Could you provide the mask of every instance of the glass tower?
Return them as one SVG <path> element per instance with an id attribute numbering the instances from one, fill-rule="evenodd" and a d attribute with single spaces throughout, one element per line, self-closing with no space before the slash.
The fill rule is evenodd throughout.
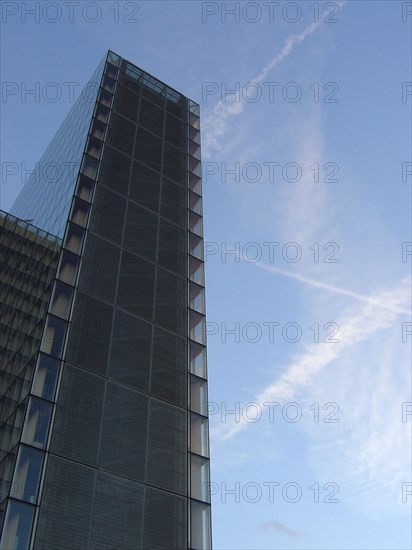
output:
<path id="1" fill-rule="evenodd" d="M 0 215 L 1 274 L 1 321 L 4 336 L 0 340 L 1 373 L 1 546 L 5 550 L 204 550 L 211 548 L 205 316 L 199 105 L 114 53 L 109 51 L 67 116 L 9 213 Z"/>

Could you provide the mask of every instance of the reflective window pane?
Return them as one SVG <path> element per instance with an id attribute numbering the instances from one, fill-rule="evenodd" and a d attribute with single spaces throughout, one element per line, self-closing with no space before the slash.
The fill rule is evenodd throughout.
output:
<path id="1" fill-rule="evenodd" d="M 192 233 L 189 233 L 189 253 L 200 260 L 204 260 L 204 254 L 203 239 L 197 236 Z"/>
<path id="2" fill-rule="evenodd" d="M 188 179 L 189 177 L 189 189 L 194 192 L 200 195 L 201 195 L 202 189 L 201 182 L 201 178 L 196 176 L 193 174 L 189 172 Z"/>
<path id="3" fill-rule="evenodd" d="M 61 357 L 62 353 L 67 324 L 66 322 L 50 315 L 48 315 L 40 349 L 40 351 L 59 358 Z"/>
<path id="4" fill-rule="evenodd" d="M 63 247 L 68 250 L 76 254 L 81 254 L 81 251 L 84 240 L 85 230 L 74 224 L 70 223 L 69 222 L 65 237 Z"/>
<path id="5" fill-rule="evenodd" d="M 204 263 L 201 261 L 191 256 L 189 258 L 189 276 L 190 280 L 200 285 L 204 286 Z"/>
<path id="6" fill-rule="evenodd" d="M 26 443 L 35 447 L 45 449 L 52 408 L 52 404 L 36 397 L 30 398 L 27 412 L 23 429 L 22 442 Z"/>
<path id="7" fill-rule="evenodd" d="M 80 260 L 79 256 L 71 253 L 69 251 L 63 250 L 58 269 L 57 273 L 56 278 L 70 285 L 75 285 L 76 278 Z"/>
<path id="8" fill-rule="evenodd" d="M 6 512 L 5 525 L 1 538 L 0 547 L 9 550 L 9 549 L 18 550 L 28 548 L 30 537 L 35 507 L 18 501 L 10 501 Z"/>
<path id="9" fill-rule="evenodd" d="M 35 504 L 37 497 L 43 459 L 45 455 L 43 451 L 36 450 L 25 446 L 21 446 L 18 457 L 11 489 L 11 496 L 18 499 L 23 500 L 32 504 Z"/>
<path id="10" fill-rule="evenodd" d="M 189 191 L 189 208 L 194 212 L 199 215 L 202 215 L 202 198 L 201 196 Z"/>
<path id="11" fill-rule="evenodd" d="M 207 382 L 205 380 L 192 375 L 190 377 L 190 407 L 191 411 L 198 413 L 205 416 L 208 414 Z"/>
<path id="12" fill-rule="evenodd" d="M 63 319 L 68 319 L 73 293 L 73 287 L 64 284 L 60 282 L 56 282 L 53 292 L 49 311 L 54 315 Z"/>
<path id="13" fill-rule="evenodd" d="M 210 490 L 209 467 L 209 459 L 191 455 L 191 497 L 206 502 L 210 502 Z"/>
<path id="14" fill-rule="evenodd" d="M 202 378 L 206 379 L 206 349 L 205 347 L 194 342 L 190 342 L 190 372 Z"/>
<path id="15" fill-rule="evenodd" d="M 71 221 L 82 227 L 86 227 L 87 223 L 88 216 L 90 208 L 90 204 L 82 200 L 75 196 L 69 217 Z"/>
<path id="16" fill-rule="evenodd" d="M 189 298 L 190 302 L 189 304 L 190 308 L 200 313 L 205 314 L 205 305 L 204 288 L 198 285 L 191 282 L 189 289 Z"/>
<path id="17" fill-rule="evenodd" d="M 190 338 L 196 342 L 201 344 L 205 344 L 206 342 L 205 317 L 195 312 L 190 310 L 189 313 L 189 322 Z"/>
<path id="18" fill-rule="evenodd" d="M 211 533 L 210 510 L 210 505 L 200 503 L 195 501 L 191 501 L 191 548 L 198 550 L 209 550 L 211 547 Z"/>
<path id="19" fill-rule="evenodd" d="M 84 155 L 81 167 L 81 173 L 86 176 L 92 179 L 96 178 L 99 162 L 98 160 L 90 156 Z"/>
<path id="20" fill-rule="evenodd" d="M 100 140 L 104 140 L 106 129 L 106 125 L 98 119 L 94 118 L 92 124 L 91 129 L 90 131 L 91 135 Z"/>
<path id="21" fill-rule="evenodd" d="M 203 217 L 191 211 L 189 211 L 189 230 L 197 235 L 201 237 L 203 236 Z"/>
<path id="22" fill-rule="evenodd" d="M 90 179 L 83 175 L 80 175 L 77 184 L 76 195 L 80 198 L 87 202 L 91 202 L 94 186 L 94 181 Z"/>
<path id="23" fill-rule="evenodd" d="M 101 154 L 102 148 L 102 141 L 92 136 L 90 136 L 87 143 L 85 152 L 89 155 L 97 159 L 99 159 Z"/>
<path id="24" fill-rule="evenodd" d="M 32 390 L 32 393 L 37 396 L 52 401 L 54 398 L 55 390 L 59 373 L 60 365 L 60 361 L 52 357 L 46 355 L 40 354 L 38 360 L 35 373 Z"/>
<path id="25" fill-rule="evenodd" d="M 190 448 L 191 452 L 195 453 L 199 455 L 207 457 L 209 455 L 208 442 L 208 422 L 207 418 L 198 415 L 192 412 L 190 421 L 191 425 L 191 435 Z"/>

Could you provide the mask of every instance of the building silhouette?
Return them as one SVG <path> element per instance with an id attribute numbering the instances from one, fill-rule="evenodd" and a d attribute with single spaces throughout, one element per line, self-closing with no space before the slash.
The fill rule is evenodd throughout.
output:
<path id="1" fill-rule="evenodd" d="M 113 52 L 109 51 L 80 95 L 8 213 L 0 214 L 1 277 L 0 298 L 1 423 L 0 490 L 1 550 L 132 550 L 211 549 L 204 278 L 199 105 Z"/>

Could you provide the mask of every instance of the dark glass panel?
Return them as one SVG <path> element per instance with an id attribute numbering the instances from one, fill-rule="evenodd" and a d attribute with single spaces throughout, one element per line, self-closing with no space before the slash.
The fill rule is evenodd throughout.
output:
<path id="1" fill-rule="evenodd" d="M 184 150 L 186 149 L 186 125 L 184 121 L 174 116 L 168 112 L 166 112 L 165 127 L 165 139 L 177 147 Z"/>
<path id="2" fill-rule="evenodd" d="M 161 218 L 160 221 L 159 237 L 158 256 L 158 263 L 164 267 L 182 276 L 186 276 L 187 266 L 187 234 L 185 230 Z"/>
<path id="3" fill-rule="evenodd" d="M 135 125 L 127 119 L 113 112 L 110 119 L 107 139 L 107 143 L 127 154 L 132 156 L 133 147 L 134 143 Z"/>
<path id="4" fill-rule="evenodd" d="M 128 205 L 127 217 L 124 240 L 124 246 L 135 253 L 154 261 L 156 258 L 156 251 L 158 224 L 158 217 L 145 209 L 131 202 Z"/>
<path id="5" fill-rule="evenodd" d="M 151 320 L 153 316 L 154 286 L 155 266 L 147 261 L 124 250 L 122 257 L 117 302 L 119 306 L 137 315 Z"/>
<path id="6" fill-rule="evenodd" d="M 120 254 L 120 248 L 98 237 L 92 233 L 88 233 L 84 254 L 83 263 L 81 269 L 79 281 L 79 288 L 102 299 L 106 300 L 110 302 L 114 302 L 118 265 Z"/>
<path id="7" fill-rule="evenodd" d="M 106 146 L 103 155 L 98 180 L 100 185 L 103 185 L 123 195 L 127 195 L 128 191 L 131 163 L 131 159 L 124 155 L 120 152 Z"/>
<path id="8" fill-rule="evenodd" d="M 140 95 L 130 88 L 118 85 L 116 91 L 113 108 L 119 113 L 135 122 L 137 119 L 139 108 Z"/>
<path id="9" fill-rule="evenodd" d="M 150 405 L 147 462 L 146 483 L 176 493 L 186 496 L 187 492 L 187 413 L 181 409 L 151 398 Z"/>
<path id="10" fill-rule="evenodd" d="M 162 182 L 162 188 L 160 212 L 161 216 L 165 217 L 177 224 L 187 228 L 187 193 L 185 188 L 163 177 Z"/>
<path id="11" fill-rule="evenodd" d="M 47 467 L 38 524 L 37 526 L 35 543 L 34 547 L 43 550 L 72 550 L 85 548 L 85 535 L 89 530 L 94 497 L 96 470 L 74 462 L 50 455 Z"/>
<path id="12" fill-rule="evenodd" d="M 142 126 L 146 129 L 162 137 L 163 133 L 164 115 L 164 110 L 143 98 L 141 102 L 139 116 L 139 126 Z"/>
<path id="13" fill-rule="evenodd" d="M 96 465 L 105 384 L 104 379 L 70 365 L 66 364 L 63 370 L 62 380 L 59 392 L 59 398 L 52 435 L 51 446 L 51 451 L 55 453 L 89 465 Z"/>
<path id="14" fill-rule="evenodd" d="M 161 168 L 162 152 L 162 140 L 142 128 L 138 128 L 134 155 L 136 160 L 141 162 L 159 172 Z"/>
<path id="15" fill-rule="evenodd" d="M 113 309 L 110 305 L 106 304 L 87 295 L 79 292 L 74 307 L 72 321 L 66 354 L 66 360 L 98 374 L 105 375 L 106 371 L 109 352 L 110 338 L 112 325 Z"/>
<path id="16" fill-rule="evenodd" d="M 163 158 L 163 174 L 167 177 L 176 181 L 181 184 L 184 184 L 185 180 L 185 175 L 186 171 L 185 166 L 185 162 L 186 156 L 178 149 L 172 146 L 167 143 L 165 143 Z"/>
<path id="17" fill-rule="evenodd" d="M 118 195 L 102 187 L 98 186 L 94 200 L 90 222 L 89 229 L 95 233 L 117 244 L 121 244 L 123 232 L 123 225 L 126 207 L 126 200 Z"/>
<path id="18" fill-rule="evenodd" d="M 142 97 L 147 99 L 161 107 L 164 107 L 164 102 L 165 100 L 164 95 L 153 90 L 148 88 L 147 86 L 143 86 L 142 89 Z"/>
<path id="19" fill-rule="evenodd" d="M 120 310 L 116 310 L 115 315 L 114 327 L 109 365 L 108 377 L 114 380 L 141 390 L 147 392 L 149 392 L 150 364 L 152 325 L 146 322 Z"/>
<path id="20" fill-rule="evenodd" d="M 160 181 L 160 173 L 154 171 L 144 165 L 134 161 L 133 167 L 130 191 L 130 198 L 143 206 L 152 210 L 157 213 L 159 209 Z"/>
<path id="21" fill-rule="evenodd" d="M 155 326 L 154 331 L 153 349 L 151 379 L 151 394 L 168 402 L 175 404 L 184 408 L 187 406 L 187 340 L 167 331 Z"/>
<path id="22" fill-rule="evenodd" d="M 90 547 L 96 550 L 142 550 L 144 498 L 144 486 L 100 471 L 97 476 L 96 497 L 93 513 Z"/>
<path id="23" fill-rule="evenodd" d="M 144 526 L 144 539 L 143 546 L 145 550 L 181 550 L 188 547 L 187 526 L 188 515 L 187 508 L 187 499 L 182 497 L 158 490 L 147 487 L 146 492 Z"/>
<path id="24" fill-rule="evenodd" d="M 184 279 L 166 271 L 159 267 L 157 271 L 156 296 L 155 315 L 155 322 L 164 327 L 184 336 L 186 335 L 187 329 L 187 281 Z"/>
<path id="25" fill-rule="evenodd" d="M 145 471 L 148 397 L 140 393 L 120 385 L 108 381 L 103 416 L 103 422 L 99 460 L 100 468 L 115 474 L 137 481 L 144 481 Z"/>
<path id="26" fill-rule="evenodd" d="M 185 117 L 186 113 L 186 103 L 182 96 L 178 100 L 176 96 L 173 101 L 172 99 L 166 101 L 166 107 L 168 111 L 179 117 Z"/>

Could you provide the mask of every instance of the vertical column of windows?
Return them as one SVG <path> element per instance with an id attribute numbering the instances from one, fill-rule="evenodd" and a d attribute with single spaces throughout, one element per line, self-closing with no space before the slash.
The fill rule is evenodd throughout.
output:
<path id="1" fill-rule="evenodd" d="M 211 548 L 210 489 L 209 442 L 207 410 L 206 330 L 205 318 L 204 257 L 200 147 L 200 107 L 195 103 L 189 100 L 188 119 L 188 229 L 188 258 L 189 330 L 189 414 L 190 508 L 190 548 L 194 550 L 206 550 Z"/>

